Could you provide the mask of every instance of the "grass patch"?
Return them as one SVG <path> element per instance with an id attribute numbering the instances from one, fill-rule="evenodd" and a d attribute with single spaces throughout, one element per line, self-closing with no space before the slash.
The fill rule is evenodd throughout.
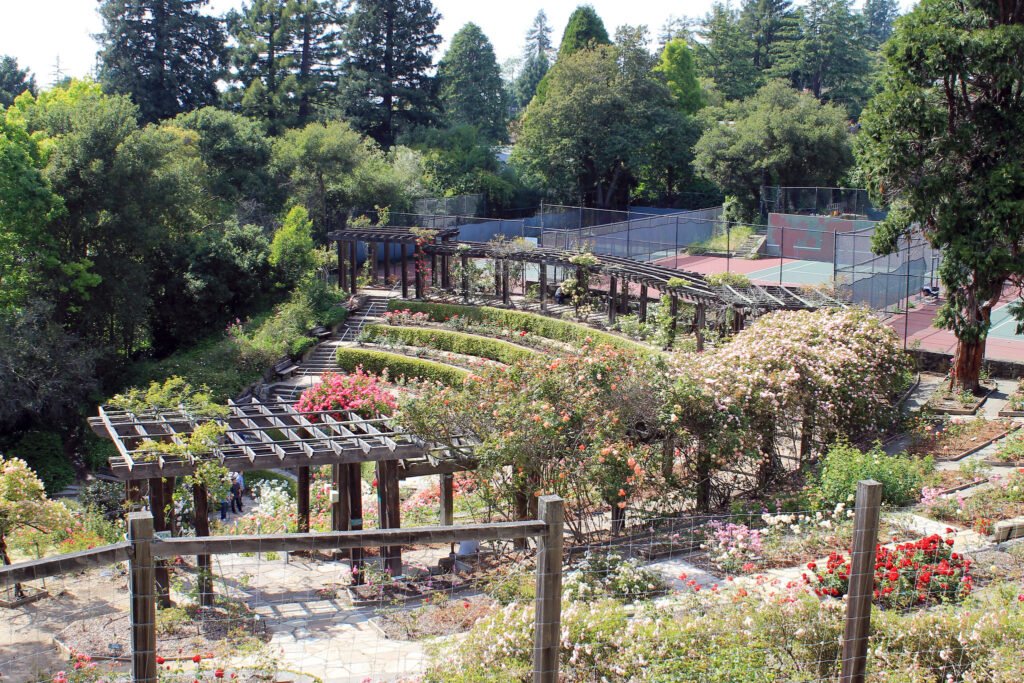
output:
<path id="1" fill-rule="evenodd" d="M 753 226 L 737 225 L 732 228 L 730 233 L 724 233 L 713 236 L 707 240 L 688 245 L 687 252 L 691 254 L 698 254 L 710 252 L 725 252 L 729 250 L 734 250 L 744 241 L 755 234 L 755 230 Z"/>
<path id="2" fill-rule="evenodd" d="M 379 374 L 387 370 L 391 379 L 404 378 L 436 381 L 451 386 L 461 385 L 468 374 L 467 371 L 440 363 L 380 351 L 342 347 L 337 350 L 336 359 L 338 367 L 350 373 L 360 366 L 368 373 Z"/>

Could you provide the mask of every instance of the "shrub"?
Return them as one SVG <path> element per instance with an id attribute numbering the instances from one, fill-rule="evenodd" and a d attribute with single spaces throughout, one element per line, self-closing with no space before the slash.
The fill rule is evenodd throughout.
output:
<path id="1" fill-rule="evenodd" d="M 124 386 L 145 386 L 153 382 L 162 382 L 173 376 L 181 376 L 194 386 L 207 386 L 214 400 L 221 402 L 238 395 L 248 386 L 259 379 L 262 371 L 278 359 L 269 354 L 262 360 L 244 357 L 236 340 L 219 336 L 205 340 L 192 347 L 178 351 L 160 360 L 148 360 L 134 363 L 124 382 Z"/>
<path id="2" fill-rule="evenodd" d="M 704 276 L 709 285 L 716 286 L 728 286 L 746 288 L 751 286 L 751 281 L 746 275 L 739 273 L 726 272 L 722 273 L 715 273 Z"/>
<path id="3" fill-rule="evenodd" d="M 917 500 L 925 474 L 934 467 L 930 459 L 921 460 L 903 455 L 890 456 L 885 453 L 878 443 L 865 453 L 844 441 L 832 446 L 822 461 L 820 474 L 812 487 L 810 498 L 821 507 L 831 507 L 838 503 L 847 503 L 856 492 L 857 481 L 873 479 L 883 485 L 882 503 L 897 506 L 909 504 Z"/>
<path id="4" fill-rule="evenodd" d="M 443 351 L 493 360 L 506 364 L 512 364 L 530 357 L 535 353 L 531 350 L 500 340 L 492 339 L 459 332 L 428 328 L 398 327 L 390 325 L 371 325 L 367 329 L 371 338 L 378 340 L 386 339 L 392 342 L 419 347 L 427 347 Z"/>
<path id="5" fill-rule="evenodd" d="M 634 558 L 624 560 L 621 555 L 613 552 L 605 554 L 588 553 L 585 559 L 566 578 L 563 590 L 563 597 L 568 600 L 589 601 L 610 597 L 626 602 L 649 599 L 663 591 L 665 587 L 660 577 L 651 570 L 641 567 L 639 561 Z"/>
<path id="6" fill-rule="evenodd" d="M 366 373 L 358 366 L 353 374 L 340 374 L 329 372 L 323 374 L 319 383 L 304 391 L 295 406 L 297 411 L 304 412 L 338 411 L 330 414 L 338 421 L 348 419 L 343 413 L 352 412 L 366 418 L 375 418 L 393 412 L 397 405 L 395 399 L 379 381 L 376 375 Z M 319 421 L 321 416 L 315 415 L 309 418 L 313 421 Z"/>
<path id="7" fill-rule="evenodd" d="M 82 457 L 86 465 L 89 469 L 94 471 L 108 466 L 109 459 L 118 454 L 117 448 L 111 440 L 100 438 L 90 431 L 86 433 L 84 441 L 84 448 L 82 453 Z"/>
<path id="8" fill-rule="evenodd" d="M 901 544 L 892 549 L 877 544 L 874 571 L 874 600 L 884 607 L 901 608 L 934 603 L 959 602 L 971 593 L 973 581 L 970 575 L 971 562 L 961 554 L 952 551 L 953 540 L 935 534 L 910 543 Z M 814 580 L 804 577 L 814 585 L 815 592 L 820 596 L 842 597 L 849 591 L 850 560 L 837 553 L 831 553 L 824 569 L 820 569 L 813 561 L 806 566 L 814 573 Z"/>
<path id="9" fill-rule="evenodd" d="M 105 481 L 96 479 L 90 481 L 83 485 L 78 497 L 79 502 L 87 509 L 95 510 L 106 518 L 111 520 L 118 517 L 123 513 L 125 487 L 118 482 Z"/>
<path id="10" fill-rule="evenodd" d="M 63 444 L 59 435 L 53 432 L 39 431 L 30 431 L 23 435 L 11 450 L 10 456 L 23 459 L 42 481 L 47 493 L 52 495 L 64 489 L 76 480 L 73 466 L 64 454 Z"/>
<path id="11" fill-rule="evenodd" d="M 492 323 L 515 330 L 523 330 L 542 337 L 576 345 L 584 345 L 588 339 L 594 344 L 607 345 L 636 353 L 651 354 L 655 353 L 652 348 L 623 338 L 619 336 L 595 330 L 584 325 L 534 314 L 482 306 L 470 306 L 394 300 L 389 303 L 389 310 L 407 309 L 413 312 L 427 312 L 433 322 L 444 322 L 455 315 L 477 323 Z"/>
<path id="12" fill-rule="evenodd" d="M 386 371 L 391 379 L 404 378 L 434 381 L 451 386 L 460 386 L 469 372 L 464 370 L 439 363 L 385 352 L 371 350 L 339 347 L 336 356 L 336 362 L 339 368 L 350 373 L 360 366 L 367 372 L 381 374 Z"/>

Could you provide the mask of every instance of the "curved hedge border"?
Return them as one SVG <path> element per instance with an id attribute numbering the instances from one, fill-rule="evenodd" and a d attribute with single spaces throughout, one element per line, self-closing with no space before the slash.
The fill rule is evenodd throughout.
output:
<path id="1" fill-rule="evenodd" d="M 653 354 L 658 352 L 651 347 L 579 324 L 535 314 L 483 306 L 471 306 L 411 301 L 394 299 L 389 302 L 389 310 L 407 310 L 427 313 L 433 322 L 442 322 L 451 317 L 457 315 L 478 323 L 492 323 L 515 330 L 524 330 L 539 336 L 576 345 L 583 345 L 587 339 L 600 344 L 606 344 L 623 350 L 644 354 Z"/>
<path id="2" fill-rule="evenodd" d="M 468 371 L 439 363 L 380 351 L 343 347 L 338 347 L 336 354 L 336 362 L 339 368 L 347 372 L 353 372 L 359 365 L 368 373 L 379 374 L 386 369 L 392 378 L 404 377 L 437 381 L 450 386 L 460 386 L 468 374 Z"/>
<path id="3" fill-rule="evenodd" d="M 423 347 L 496 361 L 508 365 L 531 358 L 536 352 L 505 341 L 459 332 L 426 327 L 406 327 L 374 324 L 365 328 L 375 341 L 385 339 L 410 346 Z"/>

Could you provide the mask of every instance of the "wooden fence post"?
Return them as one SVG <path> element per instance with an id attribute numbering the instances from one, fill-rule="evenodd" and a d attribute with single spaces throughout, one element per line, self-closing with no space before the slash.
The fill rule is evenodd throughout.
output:
<path id="1" fill-rule="evenodd" d="M 132 632 L 133 683 L 157 682 L 156 645 L 156 587 L 152 546 L 154 535 L 154 522 L 150 512 L 130 512 L 128 518 L 128 539 L 133 546 L 129 562 L 130 576 L 130 605 Z"/>
<path id="2" fill-rule="evenodd" d="M 454 476 L 452 473 L 442 473 L 440 479 L 440 523 L 444 526 L 450 526 L 454 524 L 454 498 L 453 500 L 454 488 L 453 484 Z"/>
<path id="3" fill-rule="evenodd" d="M 553 495 L 541 496 L 538 502 L 538 518 L 547 524 L 547 532 L 538 539 L 535 612 L 535 639 L 533 661 L 533 683 L 558 683 L 560 625 L 562 588 L 563 538 L 564 510 L 562 498 Z"/>
<path id="4" fill-rule="evenodd" d="M 882 484 L 872 480 L 858 482 L 856 496 L 853 547 L 851 554 L 851 568 L 845 628 L 842 651 L 842 666 L 841 683 L 863 683 L 865 676 L 870 619 L 874 586 L 874 567 L 879 526 L 879 516 L 882 492 Z"/>

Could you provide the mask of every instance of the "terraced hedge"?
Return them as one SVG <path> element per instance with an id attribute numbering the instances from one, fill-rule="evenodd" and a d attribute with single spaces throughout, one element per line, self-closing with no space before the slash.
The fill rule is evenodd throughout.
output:
<path id="1" fill-rule="evenodd" d="M 423 327 L 406 327 L 386 325 L 371 325 L 363 328 L 377 341 L 385 340 L 410 346 L 425 347 L 443 351 L 493 360 L 507 365 L 533 357 L 536 352 L 505 341 L 454 331 Z"/>
<path id="2" fill-rule="evenodd" d="M 390 300 L 388 310 L 405 310 L 427 313 L 433 322 L 443 322 L 453 316 L 457 315 L 473 322 L 495 324 L 515 330 L 524 330 L 542 337 L 581 346 L 589 337 L 594 343 L 605 344 L 632 352 L 646 354 L 657 353 L 651 347 L 579 324 L 530 313 L 483 306 L 471 306 L 398 300 Z"/>
<path id="3" fill-rule="evenodd" d="M 360 366 L 367 372 L 377 374 L 387 370 L 391 378 L 405 377 L 436 381 L 452 386 L 461 385 L 468 372 L 462 369 L 431 361 L 404 356 L 396 354 L 373 350 L 339 347 L 336 354 L 336 362 L 339 368 L 350 373 Z"/>

